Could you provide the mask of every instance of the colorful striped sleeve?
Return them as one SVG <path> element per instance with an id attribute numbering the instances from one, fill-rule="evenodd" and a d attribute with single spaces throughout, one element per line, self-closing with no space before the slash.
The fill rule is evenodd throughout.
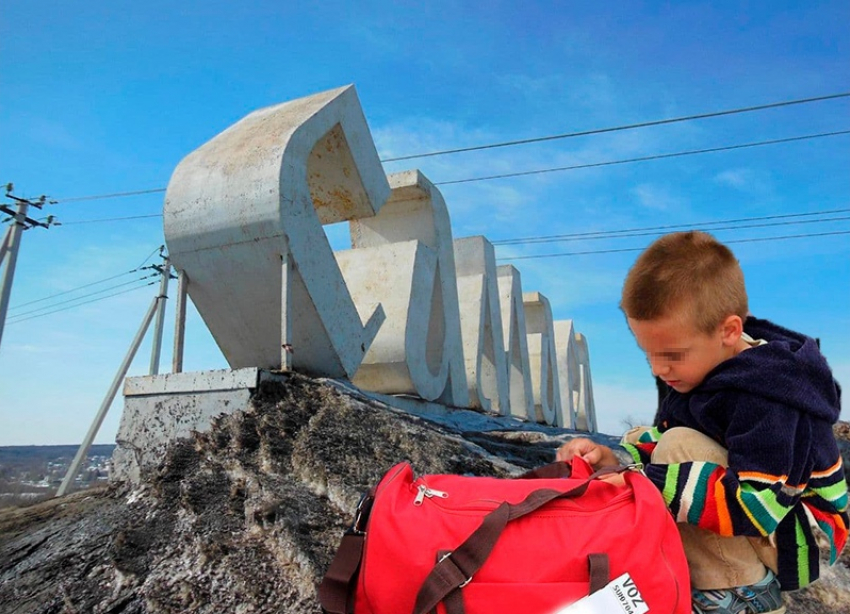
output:
<path id="1" fill-rule="evenodd" d="M 840 456 L 835 464 L 825 470 L 813 472 L 807 488 L 803 495 L 803 504 L 816 523 L 829 539 L 831 548 L 830 557 L 830 565 L 834 563 L 847 542 L 848 531 L 848 487 L 843 471 L 843 460 Z"/>
<path id="2" fill-rule="evenodd" d="M 705 462 L 687 462 L 667 465 L 651 464 L 645 467 L 645 473 L 658 487 L 677 522 L 689 523 L 725 536 L 739 535 L 754 536 L 766 536 L 775 531 L 779 523 L 798 501 L 805 485 L 799 486 L 786 485 L 787 477 L 751 472 L 738 474 L 717 464 Z"/>

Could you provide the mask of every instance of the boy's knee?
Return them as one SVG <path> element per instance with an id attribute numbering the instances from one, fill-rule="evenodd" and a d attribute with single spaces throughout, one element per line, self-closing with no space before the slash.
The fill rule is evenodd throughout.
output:
<path id="1" fill-rule="evenodd" d="M 714 440 L 695 430 L 684 427 L 674 427 L 663 433 L 652 454 L 651 463 L 668 464 L 696 461 L 710 462 L 724 466 L 728 466 L 728 451 Z"/>
<path id="2" fill-rule="evenodd" d="M 646 426 L 635 426 L 629 430 L 623 435 L 622 440 L 623 443 L 632 444 L 632 445 L 637 444 L 640 437 L 643 433 L 648 431 L 652 429 L 652 427 Z"/>

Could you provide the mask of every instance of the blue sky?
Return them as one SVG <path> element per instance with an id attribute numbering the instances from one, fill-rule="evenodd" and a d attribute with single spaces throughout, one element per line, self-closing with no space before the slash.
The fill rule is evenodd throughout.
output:
<path id="1" fill-rule="evenodd" d="M 70 200 L 77 197 L 164 188 L 175 166 L 187 154 L 255 109 L 354 83 L 382 158 L 603 128 L 850 91 L 850 5 L 846 2 L 430 2 L 157 2 L 93 1 L 82 3 L 5 0 L 0 17 L 0 183 L 13 182 L 17 196 L 46 195 L 60 202 L 32 215 L 54 214 L 64 225 L 25 232 L 0 353 L 0 445 L 74 443 L 83 438 L 156 290 L 154 285 L 77 307 L 65 300 L 132 281 L 79 302 L 133 288 L 144 273 L 131 274 L 162 242 L 162 193 L 98 200 Z M 637 163 L 442 186 L 456 238 L 482 234 L 492 241 L 549 235 L 645 228 L 845 210 L 839 213 L 718 225 L 717 237 L 725 241 L 849 230 L 850 188 L 850 135 Z M 850 129 L 850 98 L 839 99 L 723 117 L 518 146 L 386 163 L 387 173 L 416 167 L 436 182 L 697 150 Z M 648 421 L 654 412 L 654 387 L 645 359 L 635 346 L 617 306 L 621 282 L 637 252 L 516 260 L 525 288 L 548 295 L 557 319 L 571 318 L 588 337 L 599 424 L 608 433 L 621 432 L 624 420 Z M 745 270 L 753 313 L 817 337 L 840 382 L 850 387 L 850 234 L 731 244 Z M 497 257 L 640 248 L 654 239 L 654 235 L 497 247 Z M 225 362 L 194 309 L 189 312 L 185 370 L 225 367 Z M 123 406 L 118 398 L 96 441 L 112 442 Z M 147 373 L 151 345 L 146 340 L 129 372 Z M 169 304 L 162 371 L 169 367 L 173 310 Z M 114 280 L 33 304 L 27 303 L 118 275 Z M 814 223 L 744 229 L 753 223 L 817 221 Z M 101 219 L 152 216 L 104 223 Z"/>

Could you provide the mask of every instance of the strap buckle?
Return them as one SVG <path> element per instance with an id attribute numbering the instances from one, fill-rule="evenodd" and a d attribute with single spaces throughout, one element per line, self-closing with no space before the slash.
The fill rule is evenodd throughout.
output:
<path id="1" fill-rule="evenodd" d="M 365 535 L 365 525 L 368 521 L 374 499 L 370 493 L 366 493 L 361 498 L 356 508 L 354 521 L 348 532 L 357 535 Z"/>
<path id="2" fill-rule="evenodd" d="M 451 557 L 452 551 L 448 551 L 439 558 L 437 562 L 438 565 L 447 559 Z M 472 580 L 474 576 L 469 576 L 465 581 L 459 584 L 457 588 L 463 588 L 469 584 Z M 456 567 L 460 568 L 455 564 Z"/>

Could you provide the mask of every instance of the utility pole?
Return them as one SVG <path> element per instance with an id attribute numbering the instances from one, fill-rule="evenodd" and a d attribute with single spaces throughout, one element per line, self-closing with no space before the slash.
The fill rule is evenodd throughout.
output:
<path id="1" fill-rule="evenodd" d="M 159 291 L 153 299 L 131 344 L 89 429 L 57 491 L 56 497 L 60 497 L 67 493 L 83 462 L 87 458 L 88 452 L 111 406 L 119 388 L 154 317 L 158 313 L 158 328 L 155 332 L 150 368 L 150 375 L 158 373 L 162 331 L 162 326 L 161 322 L 164 312 L 167 295 L 168 281 L 171 276 L 170 271 L 170 264 L 167 256 L 163 256 L 165 260 L 161 266 L 151 266 L 160 273 L 161 279 Z"/>
<path id="2" fill-rule="evenodd" d="M 185 332 L 187 289 L 190 280 L 184 270 L 180 270 L 178 274 L 177 283 L 177 298 L 176 296 L 174 342 L 172 360 L 172 373 L 181 373 L 183 370 L 183 363 Z"/>
<path id="3" fill-rule="evenodd" d="M 154 265 L 153 268 L 159 272 L 161 277 L 159 296 L 161 299 L 157 308 L 149 372 L 150 375 L 157 375 L 159 371 L 163 331 L 164 321 L 164 316 L 169 283 L 171 276 L 171 268 L 169 259 L 166 256 L 161 266 Z"/>
<path id="4" fill-rule="evenodd" d="M 27 213 L 30 207 L 41 209 L 47 201 L 46 197 L 42 195 L 39 199 L 34 201 L 16 196 L 12 194 L 14 188 L 12 183 L 8 183 L 5 188 L 6 192 L 5 197 L 16 202 L 17 208 L 13 209 L 6 204 L 0 204 L 0 211 L 10 216 L 3 221 L 12 221 L 0 245 L 0 267 L 5 263 L 0 281 L 0 342 L 3 334 L 14 275 L 23 232 L 34 227 L 48 228 L 53 225 L 59 225 L 51 214 L 44 222 L 28 217 Z"/>

